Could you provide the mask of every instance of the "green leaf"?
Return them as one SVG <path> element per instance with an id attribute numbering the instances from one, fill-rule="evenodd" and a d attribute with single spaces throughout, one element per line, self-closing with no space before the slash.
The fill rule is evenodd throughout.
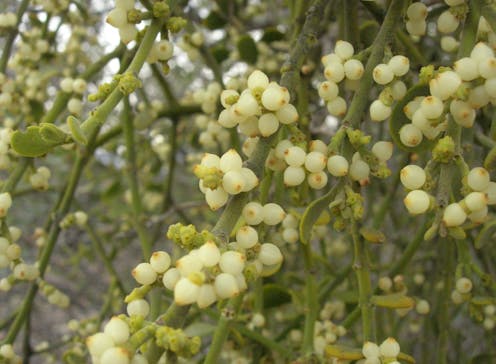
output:
<path id="1" fill-rule="evenodd" d="M 206 27 L 211 30 L 213 30 L 221 28 L 228 23 L 227 22 L 227 21 L 223 15 L 219 12 L 215 10 L 212 10 L 209 14 L 204 20 L 203 22 Z"/>
<path id="2" fill-rule="evenodd" d="M 337 186 L 321 197 L 313 201 L 309 204 L 302 217 L 300 221 L 299 229 L 300 239 L 302 243 L 307 244 L 310 240 L 312 229 L 320 217 L 323 212 L 328 206 L 337 194 Z"/>
<path id="3" fill-rule="evenodd" d="M 481 354 L 476 356 L 471 359 L 470 364 L 493 364 L 494 362 L 494 358 L 496 358 L 496 353 L 489 353 L 485 354 Z"/>
<path id="4" fill-rule="evenodd" d="M 67 123 L 71 131 L 72 136 L 76 142 L 77 142 L 81 144 L 86 145 L 88 141 L 86 136 L 84 132 L 81 128 L 80 121 L 72 115 L 67 118 Z"/>
<path id="5" fill-rule="evenodd" d="M 363 42 L 364 46 L 367 47 L 371 45 L 375 39 L 380 27 L 378 23 L 377 22 L 373 20 L 369 20 L 362 23 L 359 29 L 360 35 L 360 41 Z"/>
<path id="6" fill-rule="evenodd" d="M 214 325 L 202 322 L 195 322 L 188 326 L 184 329 L 184 333 L 190 337 L 197 336 L 205 336 L 209 335 L 215 331 L 216 326 Z"/>
<path id="7" fill-rule="evenodd" d="M 70 141 L 70 136 L 53 124 L 49 123 L 42 123 L 38 126 L 40 126 L 40 134 L 43 140 L 50 143 L 64 143 Z"/>
<path id="8" fill-rule="evenodd" d="M 224 45 L 217 45 L 213 47 L 212 46 L 211 51 L 212 55 L 219 64 L 228 59 L 230 53 Z"/>
<path id="9" fill-rule="evenodd" d="M 328 358 L 336 358 L 346 360 L 359 360 L 363 358 L 362 349 L 358 348 L 351 348 L 346 346 L 340 345 L 328 345 L 325 349 L 325 356 Z"/>
<path id="10" fill-rule="evenodd" d="M 364 239 L 369 242 L 379 244 L 377 243 L 382 243 L 385 241 L 385 237 L 383 233 L 381 231 L 368 227 L 363 226 L 365 227 L 361 227 L 359 232 Z"/>
<path id="11" fill-rule="evenodd" d="M 486 157 L 484 161 L 484 168 L 485 168 L 489 171 L 496 169 L 496 147 L 493 147 L 489 152 Z"/>
<path id="12" fill-rule="evenodd" d="M 31 115 L 30 116 L 32 117 L 33 121 L 41 120 L 45 112 L 43 103 L 34 100 L 30 100 L 29 103 L 31 111 Z"/>
<path id="13" fill-rule="evenodd" d="M 237 47 L 241 60 L 242 60 L 250 64 L 256 63 L 258 56 L 258 52 L 255 41 L 248 35 L 244 35 L 239 38 L 237 43 Z"/>
<path id="14" fill-rule="evenodd" d="M 261 41 L 268 43 L 270 43 L 274 41 L 279 41 L 284 39 L 284 33 L 280 32 L 277 28 L 273 27 L 269 27 L 264 30 L 264 33 L 261 39 Z"/>
<path id="15" fill-rule="evenodd" d="M 56 146 L 63 144 L 65 142 L 58 142 L 54 141 L 46 140 L 42 137 L 41 130 L 40 126 L 29 126 L 26 131 L 22 131 L 18 130 L 13 133 L 11 141 L 11 145 L 14 150 L 19 154 L 26 157 L 38 157 L 43 155 L 49 152 Z"/>
<path id="16" fill-rule="evenodd" d="M 470 302 L 475 305 L 481 306 L 492 305 L 496 304 L 496 299 L 495 297 L 485 296 L 475 296 L 471 298 Z"/>
<path id="17" fill-rule="evenodd" d="M 433 142 L 424 137 L 421 143 L 414 147 L 405 146 L 401 141 L 399 136 L 399 132 L 402 126 L 411 122 L 404 113 L 404 107 L 417 96 L 424 96 L 429 94 L 429 87 L 425 84 L 417 84 L 408 90 L 405 96 L 394 107 L 389 121 L 390 133 L 393 140 L 398 147 L 408 152 L 419 152 L 433 146 Z"/>
<path id="18" fill-rule="evenodd" d="M 410 297 L 400 293 L 393 293 L 395 294 L 381 295 L 373 295 L 371 298 L 371 303 L 377 306 L 382 307 L 396 309 L 410 308 L 414 307 L 415 303 L 414 299 Z"/>
<path id="19" fill-rule="evenodd" d="M 292 296 L 286 288 L 281 285 L 275 284 L 270 284 L 263 285 L 263 298 L 264 308 L 269 309 L 267 308 L 272 308 L 280 306 L 284 304 L 292 302 Z"/>
<path id="20" fill-rule="evenodd" d="M 476 249 L 480 249 L 488 242 L 492 241 L 493 237 L 493 236 L 496 232 L 496 218 L 485 223 L 476 238 L 474 242 L 474 245 Z"/>

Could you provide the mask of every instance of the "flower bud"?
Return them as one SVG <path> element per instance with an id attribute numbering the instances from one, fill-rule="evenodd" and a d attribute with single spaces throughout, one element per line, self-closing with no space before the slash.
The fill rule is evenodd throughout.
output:
<path id="1" fill-rule="evenodd" d="M 405 206 L 409 212 L 414 215 L 425 213 L 429 209 L 430 205 L 430 198 L 428 194 L 424 191 L 420 190 L 413 190 L 408 193 L 404 200 Z"/>
<path id="2" fill-rule="evenodd" d="M 279 248 L 275 245 L 271 243 L 264 243 L 266 244 L 262 244 L 260 250 L 258 258 L 264 265 L 273 265 L 281 263 L 283 259 L 283 257 Z"/>
<path id="3" fill-rule="evenodd" d="M 215 279 L 214 287 L 215 289 L 216 295 L 222 299 L 225 299 L 233 297 L 239 294 L 240 291 L 237 284 L 236 279 L 232 274 L 224 273 L 220 273 Z"/>
<path id="4" fill-rule="evenodd" d="M 199 294 L 200 290 L 200 286 L 194 283 L 186 277 L 181 277 L 174 287 L 174 299 L 177 305 L 184 305 L 191 304 L 197 301 Z"/>
<path id="5" fill-rule="evenodd" d="M 467 215 L 461 206 L 457 203 L 452 203 L 445 208 L 442 219 L 446 226 L 449 227 L 460 226 L 466 221 Z"/>
<path id="6" fill-rule="evenodd" d="M 248 225 L 257 225 L 261 223 L 264 219 L 263 207 L 260 203 L 256 202 L 250 202 L 245 205 L 245 206 L 242 211 L 242 215 Z"/>
<path id="7" fill-rule="evenodd" d="M 405 167 L 400 171 L 400 178 L 401 182 L 405 188 L 412 190 L 416 190 L 421 188 L 425 183 L 426 179 L 426 175 L 424 169 L 416 165 L 409 165 Z"/>
<path id="8" fill-rule="evenodd" d="M 282 207 L 275 203 L 268 203 L 263 206 L 262 214 L 264 223 L 268 225 L 276 225 L 280 223 L 285 218 L 286 214 L 282 208 Z"/>
<path id="9" fill-rule="evenodd" d="M 104 326 L 104 333 L 112 337 L 113 340 L 116 345 L 124 344 L 129 338 L 130 334 L 129 327 L 127 323 L 116 316 L 115 316 Z"/>
<path id="10" fill-rule="evenodd" d="M 155 271 L 149 263 L 140 263 L 133 269 L 132 274 L 134 278 L 139 284 L 144 285 L 148 285 L 154 283 L 157 277 L 157 273 Z"/>

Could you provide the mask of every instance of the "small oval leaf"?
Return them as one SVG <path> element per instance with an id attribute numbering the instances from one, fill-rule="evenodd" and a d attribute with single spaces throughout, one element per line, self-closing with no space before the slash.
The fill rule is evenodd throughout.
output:
<path id="1" fill-rule="evenodd" d="M 489 152 L 486 157 L 484 161 L 484 168 L 485 168 L 490 171 L 496 169 L 496 147 L 493 147 Z"/>
<path id="2" fill-rule="evenodd" d="M 482 228 L 476 238 L 474 242 L 475 248 L 477 249 L 481 249 L 486 243 L 491 241 L 493 240 L 493 236 L 496 232 L 496 219 L 492 219 L 494 220 L 487 221 Z"/>
<path id="3" fill-rule="evenodd" d="M 43 138 L 41 134 L 39 126 L 29 126 L 26 131 L 22 131 L 18 130 L 13 133 L 11 140 L 11 145 L 14 150 L 20 155 L 27 157 L 38 157 L 43 155 L 49 152 L 53 148 L 58 145 L 64 144 L 61 142 L 48 141 Z"/>
<path id="4" fill-rule="evenodd" d="M 284 304 L 292 302 L 292 296 L 284 286 L 276 284 L 265 284 L 263 287 L 263 298 L 264 308 L 269 309 L 267 308 L 272 308 L 280 306 Z"/>
<path id="5" fill-rule="evenodd" d="M 67 123 L 71 131 L 72 136 L 75 141 L 81 144 L 86 145 L 88 141 L 86 136 L 81 127 L 80 123 L 78 119 L 71 115 L 67 119 Z"/>
<path id="6" fill-rule="evenodd" d="M 40 123 L 40 134 L 43 140 L 47 142 L 59 143 L 63 143 L 68 142 L 68 138 L 70 138 L 70 136 L 53 124 L 49 123 Z"/>
<path id="7" fill-rule="evenodd" d="M 328 358 L 336 358 L 346 360 L 359 360 L 363 358 L 362 350 L 357 348 L 352 348 L 341 345 L 328 345 L 325 349 L 325 356 Z"/>
<path id="8" fill-rule="evenodd" d="M 368 227 L 363 226 L 365 227 L 361 227 L 359 233 L 360 231 L 361 236 L 367 241 L 371 243 L 379 244 L 384 242 L 385 240 L 385 236 L 381 231 Z"/>
<path id="9" fill-rule="evenodd" d="M 309 242 L 311 234 L 312 228 L 318 220 L 324 210 L 334 198 L 338 192 L 337 185 L 324 195 L 317 199 L 311 202 L 305 211 L 300 221 L 299 230 L 301 242 L 305 244 Z"/>
<path id="10" fill-rule="evenodd" d="M 371 298 L 371 303 L 377 306 L 382 307 L 396 309 L 400 309 L 411 308 L 415 306 L 415 301 L 413 298 L 397 293 L 392 294 L 384 295 L 373 295 Z"/>
<path id="11" fill-rule="evenodd" d="M 258 56 L 258 51 L 254 40 L 248 35 L 244 35 L 239 38 L 237 43 L 237 47 L 241 60 L 242 60 L 250 64 L 256 63 Z"/>

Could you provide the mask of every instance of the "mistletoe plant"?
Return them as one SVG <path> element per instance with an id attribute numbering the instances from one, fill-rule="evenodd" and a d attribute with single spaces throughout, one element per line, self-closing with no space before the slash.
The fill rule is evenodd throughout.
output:
<path id="1" fill-rule="evenodd" d="M 0 363 L 85 363 L 106 364 L 187 363 L 349 363 L 372 364 L 425 363 L 493 363 L 496 359 L 496 255 L 495 251 L 496 213 L 496 4 L 488 0 L 299 0 L 251 1 L 117 0 L 111 2 L 67 0 L 3 1 L 0 7 Z"/>

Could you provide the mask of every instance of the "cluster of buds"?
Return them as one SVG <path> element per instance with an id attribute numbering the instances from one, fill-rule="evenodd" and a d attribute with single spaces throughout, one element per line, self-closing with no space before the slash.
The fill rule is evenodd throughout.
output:
<path id="1" fill-rule="evenodd" d="M 195 166 L 194 171 L 195 175 L 200 178 L 199 187 L 201 192 L 205 194 L 206 201 L 212 210 L 217 210 L 227 203 L 229 195 L 236 195 L 240 193 L 250 191 L 257 186 L 259 182 L 258 178 L 251 169 L 243 167 L 243 162 L 241 157 L 234 149 L 230 149 L 220 157 L 214 154 L 206 153 L 202 159 L 200 164 Z"/>
<path id="2" fill-rule="evenodd" d="M 339 88 L 338 84 L 344 80 L 348 81 L 348 87 L 354 89 L 364 73 L 364 66 L 360 60 L 352 58 L 354 54 L 354 48 L 352 44 L 346 41 L 338 40 L 335 45 L 334 52 L 326 55 L 322 57 L 321 61 L 325 68 L 324 73 L 326 80 L 319 85 L 318 90 L 319 96 L 326 104 L 328 112 L 334 116 L 343 117 L 347 110 L 347 104 L 345 99 L 339 95 Z"/>
<path id="3" fill-rule="evenodd" d="M 224 90 L 221 94 L 220 100 L 222 105 L 225 109 L 220 113 L 218 120 L 219 124 L 227 128 L 232 128 L 238 126 L 238 130 L 243 134 L 249 137 L 253 137 L 260 136 L 267 137 L 277 132 L 280 124 L 291 124 L 297 121 L 299 116 L 295 107 L 289 103 L 290 97 L 288 90 L 284 87 L 280 86 L 277 82 L 270 82 L 268 76 L 261 71 L 255 70 L 249 76 L 247 82 L 247 88 L 239 94 L 238 92 L 232 89 Z"/>

